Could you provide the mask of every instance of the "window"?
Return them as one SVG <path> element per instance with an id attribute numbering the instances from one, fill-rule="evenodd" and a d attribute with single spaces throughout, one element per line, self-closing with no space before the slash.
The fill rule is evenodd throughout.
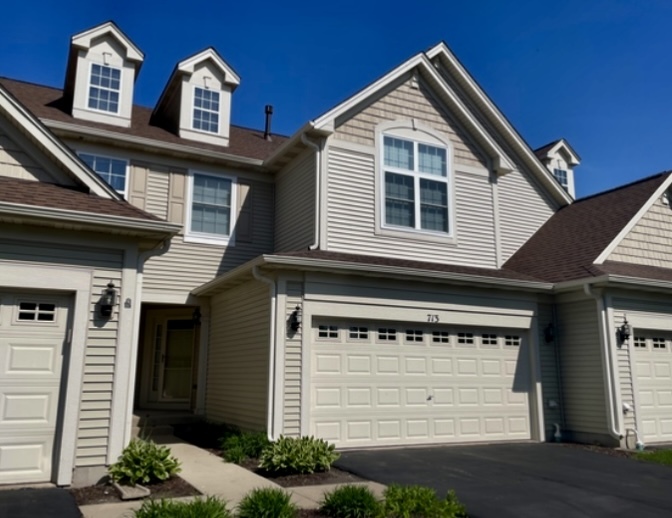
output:
<path id="1" fill-rule="evenodd" d="M 235 182 L 233 178 L 199 173 L 190 173 L 190 202 L 188 208 L 188 221 L 186 241 L 216 244 L 231 244 L 230 239 L 233 226 L 233 213 L 232 209 L 235 205 L 234 194 L 234 188 Z"/>
<path id="2" fill-rule="evenodd" d="M 562 187 L 567 191 L 568 189 L 568 184 L 567 171 L 563 169 L 560 169 L 556 168 L 553 173 L 556 178 Z"/>
<path id="3" fill-rule="evenodd" d="M 120 82 L 121 76 L 121 70 L 113 67 L 92 63 L 91 68 L 88 103 L 88 108 L 113 113 L 119 113 Z"/>
<path id="4" fill-rule="evenodd" d="M 417 330 L 407 329 L 405 333 L 405 340 L 408 342 L 423 342 L 424 340 L 423 336 L 423 331 L 421 330 Z"/>
<path id="5" fill-rule="evenodd" d="M 218 133 L 219 129 L 219 116 L 220 92 L 198 87 L 195 87 L 194 92 L 193 123 L 193 129 L 213 133 Z"/>
<path id="6" fill-rule="evenodd" d="M 448 172 L 446 148 L 386 135 L 383 135 L 383 177 L 384 189 L 383 218 L 384 226 L 446 233 L 450 233 L 448 198 Z"/>
<path id="7" fill-rule="evenodd" d="M 485 345 L 494 346 L 498 345 L 497 339 L 497 335 L 495 334 L 482 334 L 481 337 L 481 341 L 482 345 Z"/>
<path id="8" fill-rule="evenodd" d="M 474 337 L 473 333 L 469 333 L 461 332 L 457 334 L 458 339 L 457 340 L 458 345 L 459 344 L 474 344 Z"/>
<path id="9" fill-rule="evenodd" d="M 54 322 L 55 318 L 56 308 L 55 304 L 51 303 L 21 302 L 20 301 L 19 306 L 18 321 L 25 321 Z"/>
<path id="10" fill-rule="evenodd" d="M 338 327 L 334 325 L 318 325 L 318 338 L 338 338 Z"/>
<path id="11" fill-rule="evenodd" d="M 126 194 L 126 182 L 128 162 L 126 160 L 94 155 L 86 153 L 80 153 L 79 157 L 84 162 L 95 172 L 113 188 L 118 192 L 122 194 Z"/>
<path id="12" fill-rule="evenodd" d="M 388 328 L 379 328 L 378 331 L 378 339 L 382 341 L 395 341 L 396 339 L 396 329 Z"/>
<path id="13" fill-rule="evenodd" d="M 368 339 L 368 327 L 363 327 L 351 326 L 349 329 L 349 339 L 355 339 L 359 340 Z"/>
<path id="14" fill-rule="evenodd" d="M 654 350 L 657 349 L 659 350 L 666 349 L 666 340 L 663 338 L 652 338 L 652 347 Z"/>
<path id="15" fill-rule="evenodd" d="M 636 337 L 638 336 L 634 337 L 634 342 L 633 344 L 635 348 L 646 348 L 647 346 L 645 337 L 640 337 L 642 336 Z"/>
<path id="16" fill-rule="evenodd" d="M 433 331 L 432 334 L 432 342 L 435 343 L 441 343 L 446 344 L 450 343 L 450 335 L 448 331 Z"/>
<path id="17" fill-rule="evenodd" d="M 506 335 L 505 338 L 505 346 L 512 347 L 518 347 L 521 345 L 521 341 L 522 341 L 520 336 L 512 335 Z"/>

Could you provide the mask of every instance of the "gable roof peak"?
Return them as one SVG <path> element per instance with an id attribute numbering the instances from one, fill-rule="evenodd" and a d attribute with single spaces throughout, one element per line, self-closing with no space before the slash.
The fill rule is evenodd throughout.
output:
<path id="1" fill-rule="evenodd" d="M 92 40 L 108 34 L 112 35 L 122 46 L 126 52 L 126 59 L 135 63 L 138 70 L 144 58 L 144 54 L 126 34 L 118 27 L 114 21 L 110 20 L 103 23 L 76 34 L 71 37 L 71 46 L 86 49 L 90 48 Z"/>

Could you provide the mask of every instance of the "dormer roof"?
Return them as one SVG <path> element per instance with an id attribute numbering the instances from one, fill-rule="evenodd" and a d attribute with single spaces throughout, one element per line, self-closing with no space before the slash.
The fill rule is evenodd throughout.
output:
<path id="1" fill-rule="evenodd" d="M 562 152 L 568 164 L 572 166 L 576 166 L 580 164 L 581 158 L 573 149 L 565 139 L 563 138 L 551 142 L 534 150 L 535 153 L 539 159 L 543 162 L 546 160 L 552 159 L 558 153 Z"/>

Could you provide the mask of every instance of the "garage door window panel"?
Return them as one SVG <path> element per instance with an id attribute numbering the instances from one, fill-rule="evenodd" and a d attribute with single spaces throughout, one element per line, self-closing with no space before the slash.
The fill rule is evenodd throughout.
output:
<path id="1" fill-rule="evenodd" d="M 397 339 L 397 330 L 393 328 L 378 328 L 378 333 L 377 331 L 379 341 L 384 342 L 396 343 Z"/>
<path id="2" fill-rule="evenodd" d="M 475 344 L 474 338 L 474 334 L 469 332 L 457 332 L 457 342 L 458 346 L 474 346 Z"/>
<path id="3" fill-rule="evenodd" d="M 633 342 L 633 346 L 638 349 L 646 349 L 647 347 L 646 338 L 641 336 L 637 336 L 639 337 L 635 337 Z"/>
<path id="4" fill-rule="evenodd" d="M 317 335 L 318 339 L 323 340 L 337 340 L 339 337 L 339 329 L 337 325 L 318 325 L 318 331 Z"/>
<path id="5" fill-rule="evenodd" d="M 432 344 L 437 345 L 450 346 L 450 333 L 447 331 L 440 331 L 436 330 L 432 332 Z"/>
<path id="6" fill-rule="evenodd" d="M 496 334 L 490 334 L 486 333 L 481 335 L 481 346 L 489 348 L 496 348 L 499 346 L 498 342 L 498 338 Z"/>
<path id="7" fill-rule="evenodd" d="M 348 341 L 365 342 L 369 342 L 369 331 L 368 327 L 364 326 L 350 326 L 348 333 Z"/>
<path id="8" fill-rule="evenodd" d="M 424 333 L 422 330 L 412 329 L 405 330 L 405 335 L 404 342 L 408 344 L 415 345 L 424 345 Z"/>

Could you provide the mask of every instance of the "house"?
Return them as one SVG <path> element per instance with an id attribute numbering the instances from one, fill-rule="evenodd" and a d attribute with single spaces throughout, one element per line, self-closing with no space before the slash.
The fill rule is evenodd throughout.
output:
<path id="1" fill-rule="evenodd" d="M 443 42 L 416 55 L 288 137 L 234 126 L 229 118 L 241 77 L 212 47 L 178 62 L 154 108 L 133 105 L 133 87 L 145 55 L 112 21 L 73 36 L 63 89 L 0 78 L 0 445 L 0 483 L 52 481 L 62 486 L 95 483 L 133 435 L 133 413 L 149 409 L 183 411 L 277 436 L 315 434 L 346 448 L 422 444 L 562 439 L 626 446 L 672 439 L 671 174 L 665 173 L 591 197 L 574 201 L 574 173 L 581 159 L 564 138 L 532 151 Z"/>

